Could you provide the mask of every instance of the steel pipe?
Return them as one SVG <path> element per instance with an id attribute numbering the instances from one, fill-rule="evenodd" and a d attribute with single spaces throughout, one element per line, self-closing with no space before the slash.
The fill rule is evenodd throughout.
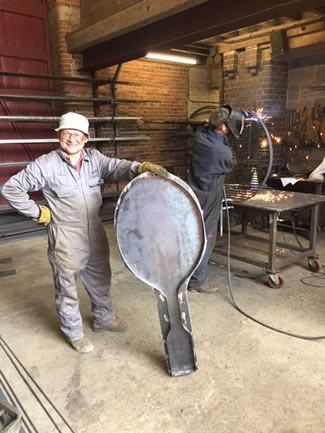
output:
<path id="1" fill-rule="evenodd" d="M 94 98 L 90 97 L 86 98 L 81 98 L 69 96 L 35 95 L 20 95 L 0 94 L 0 99 L 5 100 L 12 101 L 29 102 L 33 101 L 34 102 L 44 101 L 53 102 L 60 102 L 67 101 L 72 103 L 74 102 L 97 103 L 107 104 L 122 103 L 139 103 L 160 102 L 157 100 L 145 100 L 123 99 L 117 99 L 113 100 L 112 98 Z"/>
<path id="2" fill-rule="evenodd" d="M 0 122 L 23 122 L 52 123 L 59 122 L 60 118 L 59 116 L 0 116 Z M 106 117 L 88 117 L 89 123 L 112 122 L 120 122 L 118 121 L 127 122 L 142 122 L 142 118 L 138 117 L 123 117 L 119 116 L 117 117 L 111 116 Z"/>
<path id="3" fill-rule="evenodd" d="M 146 136 L 142 136 L 138 135 L 140 136 L 126 136 L 114 137 L 116 138 L 110 137 L 90 138 L 87 143 L 92 142 L 104 142 L 123 141 L 148 141 L 150 137 Z M 0 140 L 0 144 L 20 144 L 27 143 L 25 144 L 40 143 L 57 143 L 60 141 L 57 139 L 52 138 L 54 139 L 2 139 Z"/>

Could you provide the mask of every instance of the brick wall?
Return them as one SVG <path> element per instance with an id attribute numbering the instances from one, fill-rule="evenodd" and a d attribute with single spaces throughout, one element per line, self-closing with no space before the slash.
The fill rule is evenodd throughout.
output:
<path id="1" fill-rule="evenodd" d="M 122 81 L 135 82 L 136 86 L 117 86 L 116 98 L 135 99 L 140 101 L 152 100 L 152 102 L 141 102 L 134 104 L 118 104 L 118 115 L 122 116 L 143 117 L 144 123 L 138 124 L 119 124 L 119 135 L 141 134 L 149 137 L 148 141 L 140 142 L 136 141 L 121 143 L 119 152 L 122 157 L 126 155 L 129 159 L 148 160 L 162 164 L 178 175 L 186 177 L 186 142 L 179 134 L 179 129 L 183 129 L 182 125 L 175 125 L 175 122 L 187 120 L 188 86 L 189 67 L 144 60 L 138 60 L 123 64 L 118 79 Z M 66 43 L 66 35 L 76 29 L 80 24 L 80 9 L 79 0 L 48 0 L 50 33 L 53 56 L 53 73 L 61 75 L 91 77 L 91 74 L 78 72 L 82 60 L 80 55 L 72 55 L 68 53 Z M 87 84 L 64 83 L 56 83 L 56 93 L 67 96 L 79 96 L 92 97 L 92 87 Z M 59 115 L 67 111 L 77 111 L 88 116 L 94 116 L 93 106 L 89 104 L 64 103 L 57 107 Z M 112 78 L 116 70 L 116 66 L 95 72 L 98 78 Z M 114 156 L 115 150 L 112 144 L 97 146 L 106 155 Z M 105 116 L 112 116 L 112 105 L 101 106 L 98 115 Z M 114 134 L 111 124 L 101 128 L 101 135 L 110 137 Z M 100 87 L 99 96 L 110 96 L 110 87 Z"/>
<path id="2" fill-rule="evenodd" d="M 284 142 L 287 132 L 287 96 L 297 95 L 297 88 L 290 84 L 300 82 L 298 68 L 297 64 L 291 64 L 289 71 L 289 90 L 287 94 L 288 80 L 288 65 L 285 61 L 271 58 L 270 49 L 253 46 L 248 46 L 244 49 L 223 53 L 223 74 L 224 90 L 220 92 L 221 98 L 219 102 L 219 89 L 210 90 L 205 86 L 201 87 L 208 74 L 204 67 L 197 68 L 161 63 L 142 59 L 124 64 L 119 75 L 120 80 L 131 81 L 142 86 L 118 86 L 117 97 L 141 100 L 152 100 L 152 102 L 140 102 L 136 104 L 118 104 L 118 115 L 143 117 L 143 124 L 121 124 L 119 130 L 120 135 L 142 134 L 150 137 L 148 141 L 121 143 L 119 154 L 133 159 L 144 160 L 148 159 L 166 166 L 173 172 L 185 179 L 188 160 L 188 136 L 190 131 L 186 124 L 176 123 L 186 121 L 189 115 L 204 105 L 228 104 L 252 110 L 263 107 L 265 115 L 269 116 L 265 123 L 273 137 L 281 137 L 280 144 L 273 138 L 274 154 L 274 166 L 283 166 L 288 152 Z M 81 55 L 72 55 L 67 52 L 66 35 L 80 26 L 80 9 L 79 0 L 47 0 L 49 9 L 49 17 L 51 40 L 53 55 L 53 73 L 62 75 L 91 77 L 90 74 L 78 72 L 82 62 Z M 261 181 L 266 171 L 269 159 L 269 149 L 261 146 L 265 134 L 263 128 L 257 123 L 250 123 L 239 140 L 231 140 L 237 155 L 238 165 L 226 181 L 234 183 L 249 183 L 252 167 L 257 167 Z M 86 84 L 56 83 L 58 94 L 92 96 L 92 87 Z M 58 107 L 58 115 L 69 110 L 78 111 L 89 116 L 93 115 L 92 105 L 66 103 Z M 112 78 L 116 68 L 112 67 L 96 72 L 99 78 Z M 99 147 L 104 153 L 113 156 L 115 149 L 110 143 Z M 100 115 L 112 115 L 112 106 L 100 108 Z M 112 127 L 107 125 L 100 133 L 111 137 L 113 133 Z M 323 67 L 313 66 L 313 77 L 323 74 Z M 109 95 L 107 89 L 101 89 L 100 95 Z"/>
<path id="3" fill-rule="evenodd" d="M 129 124 L 121 124 L 120 129 L 121 135 L 133 132 L 147 135 L 150 138 L 148 142 L 140 144 L 134 143 L 129 145 L 125 144 L 121 148 L 121 152 L 131 155 L 133 159 L 144 160 L 150 160 L 163 165 L 176 174 L 184 176 L 186 169 L 184 165 L 186 158 L 186 151 L 185 140 L 178 133 L 182 126 L 174 123 L 187 121 L 188 67 L 143 60 L 138 60 L 123 64 L 119 77 L 120 81 L 131 81 L 139 85 L 131 86 L 118 85 L 117 98 L 126 99 L 134 99 L 140 101 L 152 101 L 129 104 L 119 104 L 118 109 L 119 115 L 141 117 L 144 123 L 135 127 Z M 112 77 L 115 70 L 114 66 L 106 71 L 101 71 L 100 76 L 108 74 Z"/>
<path id="4" fill-rule="evenodd" d="M 77 72 L 81 65 L 82 59 L 80 55 L 71 55 L 67 50 L 66 35 L 79 27 L 80 23 L 80 0 L 47 0 L 52 58 L 52 70 L 53 74 L 69 76 L 79 76 L 90 77 L 89 74 Z M 83 84 L 76 84 L 69 82 L 61 82 L 55 81 L 54 85 L 56 93 L 62 95 L 67 95 L 76 96 L 81 94 L 85 96 L 92 96 L 92 91 L 89 85 Z M 60 105 L 57 104 L 56 109 L 61 113 L 70 110 L 77 111 L 78 108 L 64 103 Z M 91 110 L 86 107 L 80 107 L 83 114 L 91 114 Z"/>
<path id="5" fill-rule="evenodd" d="M 322 161 L 324 154 L 322 144 L 312 144 L 301 141 L 294 143 L 288 133 L 297 118 L 299 112 L 305 106 L 309 108 L 317 108 L 319 118 L 315 120 L 319 122 L 321 116 L 325 117 L 325 100 L 323 87 L 325 70 L 325 57 L 321 54 L 306 54 L 291 58 L 288 64 L 285 60 L 271 58 L 269 49 L 257 50 L 253 47 L 246 47 L 246 49 L 238 52 L 231 51 L 224 54 L 224 103 L 254 110 L 263 106 L 264 114 L 272 117 L 264 122 L 274 137 L 281 137 L 280 144 L 273 138 L 274 154 L 273 168 L 288 167 L 293 174 L 308 174 Z M 228 176 L 227 181 L 233 183 L 249 182 L 252 167 L 257 167 L 260 180 L 264 179 L 269 157 L 268 148 L 261 148 L 262 138 L 266 136 L 261 128 L 253 124 L 245 130 L 240 140 L 233 140 L 233 144 L 239 163 L 232 173 Z"/>
<path id="6" fill-rule="evenodd" d="M 153 101 L 134 104 L 118 104 L 118 115 L 143 117 L 144 123 L 140 125 L 121 124 L 119 130 L 120 135 L 144 134 L 150 137 L 149 141 L 121 143 L 119 154 L 132 159 L 144 160 L 148 159 L 166 166 L 170 170 L 185 179 L 188 160 L 188 151 L 189 143 L 186 137 L 189 131 L 185 124 L 174 124 L 187 120 L 189 114 L 204 104 L 219 106 L 219 91 L 214 89 L 210 92 L 205 88 L 203 100 L 198 97 L 197 89 L 191 87 L 199 85 L 193 77 L 189 82 L 189 76 L 195 77 L 196 73 L 189 74 L 189 67 L 155 62 L 141 59 L 123 64 L 118 80 L 133 81 L 142 86 L 118 86 L 117 97 L 122 98 Z M 249 109 L 255 109 L 263 106 L 272 119 L 267 125 L 274 135 L 281 135 L 284 130 L 284 115 L 286 95 L 287 64 L 270 60 L 270 53 L 261 52 L 255 47 L 248 47 L 245 51 L 225 53 L 224 58 L 224 102 Z M 48 0 L 53 53 L 53 72 L 61 75 L 86 76 L 91 75 L 77 72 L 81 65 L 81 56 L 68 54 L 66 44 L 66 34 L 76 29 L 80 23 L 80 15 L 79 0 Z M 249 180 L 251 166 L 257 166 L 262 176 L 268 161 L 268 149 L 261 149 L 260 142 L 264 131 L 254 125 L 246 130 L 240 141 L 234 142 L 239 163 L 232 176 L 234 182 L 244 179 Z M 81 95 L 92 96 L 91 86 L 63 82 L 58 89 L 62 94 L 74 96 Z M 62 104 L 60 112 L 71 110 L 81 112 L 86 115 L 93 115 L 92 106 L 72 104 Z M 96 72 L 99 78 L 112 78 L 116 68 L 112 67 Z M 114 147 L 110 144 L 100 146 L 101 151 L 109 156 L 114 156 Z M 275 163 L 282 161 L 282 147 L 275 143 Z M 100 108 L 100 115 L 112 115 L 112 106 Z M 101 129 L 101 134 L 109 136 L 113 134 L 111 125 Z M 105 89 L 101 89 L 100 95 L 109 95 Z"/>
<path id="7" fill-rule="evenodd" d="M 287 62 L 271 59 L 269 50 L 258 51 L 256 47 L 250 47 L 239 52 L 232 51 L 224 54 L 224 99 L 223 103 L 255 111 L 256 109 L 263 108 L 263 113 L 270 118 L 264 121 L 273 137 L 281 137 L 280 144 L 273 138 L 274 158 L 274 165 L 283 165 L 283 140 L 286 130 L 286 96 L 288 67 Z M 269 148 L 262 148 L 262 141 L 266 138 L 264 130 L 258 122 L 250 122 L 240 139 L 231 141 L 237 156 L 238 165 L 227 178 L 228 183 L 249 183 L 251 175 L 251 167 L 257 167 L 260 181 L 264 179 L 269 160 Z"/>

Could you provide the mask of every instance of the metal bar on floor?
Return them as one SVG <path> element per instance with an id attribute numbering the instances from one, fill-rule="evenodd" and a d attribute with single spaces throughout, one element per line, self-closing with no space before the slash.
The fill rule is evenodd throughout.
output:
<path id="1" fill-rule="evenodd" d="M 28 432 L 31 433 L 31 428 L 33 429 L 35 433 L 39 433 L 33 422 L 29 416 L 26 410 L 13 389 L 9 382 L 5 376 L 2 370 L 0 370 L 0 383 L 4 390 L 9 397 L 10 394 L 10 400 L 13 405 L 17 406 L 18 409 L 20 409 L 23 415 L 22 421 Z"/>
<path id="2" fill-rule="evenodd" d="M 48 410 L 42 402 L 39 396 L 42 395 L 42 396 L 56 413 L 70 431 L 71 433 L 75 433 L 74 431 L 68 422 L 53 403 L 46 394 L 40 386 L 28 371 L 19 359 L 15 354 L 7 343 L 1 335 L 0 337 L 0 346 L 23 381 L 27 387 L 39 404 L 53 425 L 59 433 L 62 433 L 62 431 Z M 37 388 L 37 393 L 31 385 L 31 383 Z"/>

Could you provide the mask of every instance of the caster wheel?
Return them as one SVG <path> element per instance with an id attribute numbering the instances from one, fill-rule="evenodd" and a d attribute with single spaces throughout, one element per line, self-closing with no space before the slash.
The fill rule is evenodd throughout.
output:
<path id="1" fill-rule="evenodd" d="M 273 289 L 279 289 L 283 287 L 284 283 L 284 279 L 281 275 L 275 274 L 271 275 L 270 275 L 268 279 L 268 286 Z"/>
<path id="2" fill-rule="evenodd" d="M 311 271 L 317 273 L 315 272 L 320 272 L 322 266 L 318 259 L 308 259 L 308 267 Z"/>

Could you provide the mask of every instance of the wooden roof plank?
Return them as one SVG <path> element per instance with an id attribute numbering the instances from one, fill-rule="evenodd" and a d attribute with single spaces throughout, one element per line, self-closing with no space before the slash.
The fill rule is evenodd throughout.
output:
<path id="1" fill-rule="evenodd" d="M 119 37 L 99 44 L 83 51 L 83 70 L 95 70 L 142 57 L 150 50 L 161 51 L 221 34 L 283 16 L 287 16 L 294 11 L 302 11 L 306 9 L 305 0 L 263 0 L 252 0 L 248 2 L 238 2 L 230 8 L 227 0 L 216 1 L 210 1 L 154 23 L 141 28 L 135 31 Z M 316 8 L 323 6 L 323 0 L 309 0 L 308 7 Z"/>

